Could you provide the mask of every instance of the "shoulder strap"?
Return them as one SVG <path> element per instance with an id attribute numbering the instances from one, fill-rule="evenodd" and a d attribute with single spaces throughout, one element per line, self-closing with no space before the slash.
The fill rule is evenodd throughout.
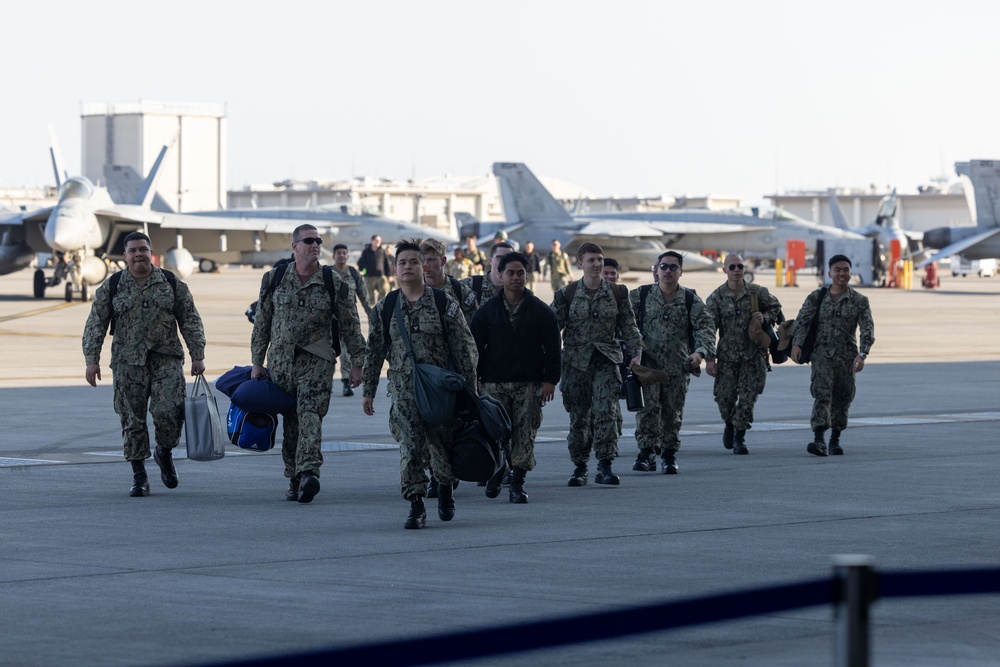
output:
<path id="1" fill-rule="evenodd" d="M 573 281 L 567 286 L 565 294 L 565 300 L 568 308 L 573 300 L 577 291 L 578 287 L 578 281 Z"/>
<path id="2" fill-rule="evenodd" d="M 266 291 L 264 297 L 267 298 L 273 293 L 277 286 L 281 281 L 287 269 L 288 262 L 280 262 L 275 264 L 272 270 L 273 275 L 270 280 Z"/>
<path id="3" fill-rule="evenodd" d="M 390 291 L 384 298 L 383 303 L 382 319 L 385 353 L 387 357 L 390 347 L 390 340 L 389 331 L 390 321 L 399 297 L 399 289 Z"/>
<path id="4" fill-rule="evenodd" d="M 477 275 L 472 277 L 472 285 L 476 298 L 477 306 L 481 301 L 481 291 L 485 276 L 483 275 Z"/>
<path id="5" fill-rule="evenodd" d="M 454 276 L 448 275 L 448 277 L 451 287 L 453 293 L 457 301 L 461 304 L 463 300 L 462 297 L 461 282 L 457 280 Z"/>
<path id="6" fill-rule="evenodd" d="M 354 281 L 356 286 L 359 284 L 360 279 L 360 275 L 358 271 L 354 266 L 348 265 L 348 269 L 351 276 Z"/>
<path id="7" fill-rule="evenodd" d="M 111 314 L 109 332 L 111 336 L 114 336 L 117 314 L 114 308 L 114 299 L 117 293 L 122 273 L 120 271 L 115 273 L 108 279 L 109 283 L 109 306 Z M 176 302 L 177 280 L 175 274 L 165 269 L 160 269 L 171 288 L 175 297 L 174 310 L 176 320 Z"/>
<path id="8" fill-rule="evenodd" d="M 689 352 L 693 352 L 695 348 L 695 342 L 693 333 L 692 314 L 692 308 L 694 301 L 694 292 L 685 288 L 685 303 L 687 310 L 687 332 L 689 348 Z"/>
<path id="9" fill-rule="evenodd" d="M 757 285 L 748 285 L 747 287 L 749 291 L 751 303 L 751 313 L 759 312 L 758 289 Z"/>
<path id="10" fill-rule="evenodd" d="M 623 297 L 627 298 L 627 287 L 624 285 L 613 284 L 612 290 L 616 303 L 617 308 L 620 309 Z"/>
<path id="11" fill-rule="evenodd" d="M 644 327 L 645 306 L 648 295 L 653 285 L 651 284 L 646 284 L 639 287 L 639 306 L 637 316 L 637 327 L 642 334 Z"/>

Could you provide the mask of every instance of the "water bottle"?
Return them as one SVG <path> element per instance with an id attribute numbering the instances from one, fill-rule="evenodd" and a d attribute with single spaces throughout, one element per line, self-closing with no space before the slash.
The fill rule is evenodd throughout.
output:
<path id="1" fill-rule="evenodd" d="M 644 402 L 641 385 L 638 379 L 632 371 L 629 371 L 624 382 L 627 411 L 632 412 L 638 412 L 644 408 Z"/>

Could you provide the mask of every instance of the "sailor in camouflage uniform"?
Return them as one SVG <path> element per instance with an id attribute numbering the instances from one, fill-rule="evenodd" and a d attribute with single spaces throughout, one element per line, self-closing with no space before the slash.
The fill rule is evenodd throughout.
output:
<path id="1" fill-rule="evenodd" d="M 552 400 L 560 375 L 560 334 L 556 318 L 550 307 L 526 289 L 528 258 L 519 253 L 507 253 L 501 257 L 497 269 L 503 281 L 503 292 L 482 305 L 472 320 L 471 327 L 479 353 L 478 369 L 482 392 L 498 400 L 506 410 L 512 421 L 509 502 L 519 504 L 528 503 L 528 497 L 524 490 L 525 475 L 535 467 L 534 447 L 536 434 L 542 420 L 542 405 Z M 498 473 L 486 485 L 486 496 L 492 498 L 499 495 L 503 473 Z"/>
<path id="2" fill-rule="evenodd" d="M 376 304 L 369 321 L 368 349 L 364 367 L 363 411 L 370 416 L 375 415 L 374 402 L 384 361 L 388 359 L 389 394 L 392 400 L 389 416 L 391 434 L 400 445 L 400 472 L 402 496 L 410 502 L 410 512 L 403 527 L 410 529 L 425 527 L 426 513 L 423 501 L 428 480 L 423 469 L 428 461 L 439 483 L 438 514 L 443 521 L 451 520 L 455 513 L 453 490 L 454 477 L 449 464 L 449 450 L 454 430 L 460 422 L 438 426 L 427 424 L 421 419 L 414 396 L 413 363 L 408 356 L 393 312 L 388 312 L 389 325 L 384 324 L 387 297 Z M 445 313 L 439 312 L 434 290 L 423 283 L 424 258 L 417 240 L 400 242 L 396 247 L 395 262 L 396 278 L 401 288 L 390 293 L 400 306 L 416 361 L 448 368 L 450 358 L 470 386 L 475 387 L 478 356 L 472 336 L 458 303 L 448 289 L 442 290 L 446 297 Z"/>
<path id="3" fill-rule="evenodd" d="M 831 285 L 823 296 L 824 288 L 816 290 L 807 297 L 796 318 L 790 358 L 798 364 L 812 322 L 818 310 L 817 333 L 811 356 L 811 391 L 814 401 L 810 424 L 815 438 L 807 447 L 807 451 L 818 456 L 844 454 L 840 441 L 841 432 L 847 427 L 849 409 L 855 395 L 855 375 L 863 370 L 868 355 L 875 340 L 873 319 L 868 298 L 848 286 L 851 277 L 852 263 L 845 255 L 835 255 L 828 262 Z M 832 429 L 828 451 L 825 440 L 826 429 Z M 855 336 L 860 329 L 860 350 Z"/>
<path id="4" fill-rule="evenodd" d="M 584 486 L 587 482 L 587 464 L 592 449 L 599 462 L 595 483 L 618 485 L 621 479 L 612 471 L 612 462 L 617 456 L 617 431 L 612 417 L 619 394 L 621 381 L 618 365 L 623 362 L 622 348 L 616 338 L 616 331 L 620 334 L 631 353 L 630 366 L 638 362 L 641 349 L 641 340 L 628 299 L 621 294 L 626 288 L 608 283 L 601 278 L 604 265 L 603 250 L 594 243 L 583 243 L 578 250 L 578 264 L 583 270 L 584 277 L 579 281 L 563 287 L 555 293 L 552 305 L 563 337 L 561 392 L 565 409 L 570 413 L 569 452 L 575 467 L 568 486 Z M 620 290 L 619 297 L 611 290 Z"/>
<path id="5" fill-rule="evenodd" d="M 270 379 L 296 399 L 296 410 L 284 415 L 282 450 L 285 477 L 290 479 L 286 500 L 310 503 L 320 489 L 319 471 L 323 461 L 321 450 L 321 424 L 328 410 L 336 361 L 334 356 L 331 323 L 333 316 L 337 318 L 341 336 L 347 343 L 347 349 L 355 364 L 350 373 L 351 386 L 359 386 L 365 343 L 361 333 L 354 293 L 335 271 L 331 271 L 336 295 L 334 310 L 319 261 L 321 237 L 314 226 L 306 224 L 295 228 L 292 237 L 293 263 L 288 264 L 278 284 L 272 287 L 273 269 L 263 277 L 251 341 L 252 379 L 270 374 Z M 265 356 L 269 367 L 264 368 Z"/>
<path id="6" fill-rule="evenodd" d="M 120 416 L 125 456 L 133 470 L 132 498 L 150 494 L 144 460 L 151 455 L 147 423 L 147 405 L 152 414 L 156 441 L 154 459 L 161 471 L 161 479 L 167 488 L 176 488 L 178 480 L 171 453 L 178 444 L 184 417 L 185 382 L 183 375 L 184 352 L 177 335 L 178 325 L 192 357 L 191 375 L 201 375 L 204 371 L 205 332 L 188 286 L 175 278 L 173 285 L 163 270 L 153 266 L 150 238 L 141 232 L 132 232 L 125 237 L 125 259 L 128 269 L 115 277 L 117 288 L 112 304 L 110 297 L 111 278 L 97 289 L 83 335 L 83 351 L 86 362 L 85 379 L 92 387 L 101 379 L 100 357 L 106 333 L 111 323 L 113 338 L 111 357 L 115 412 Z"/>
<path id="7" fill-rule="evenodd" d="M 499 261 L 501 257 L 514 251 L 513 245 L 505 241 L 495 243 L 491 246 L 488 266 L 489 270 L 483 276 L 471 276 L 460 281 L 471 288 L 476 295 L 476 308 L 480 307 L 490 299 L 504 290 L 498 270 Z"/>
<path id="8" fill-rule="evenodd" d="M 663 371 L 669 376 L 670 382 L 643 386 L 644 408 L 636 414 L 636 439 L 640 452 L 632 469 L 642 471 L 655 471 L 655 452 L 661 452 L 663 474 L 678 474 L 676 454 L 681 445 L 679 436 L 690 373 L 699 367 L 704 358 L 714 358 L 715 348 L 713 321 L 700 297 L 678 284 L 683 271 L 683 256 L 669 250 L 657 259 L 657 282 L 648 287 L 645 303 L 641 305 L 643 288 L 632 290 L 629 297 L 641 329 L 645 348 L 642 357 L 644 366 Z M 694 345 L 689 341 L 689 329 Z"/>
<path id="9" fill-rule="evenodd" d="M 565 252 L 561 250 L 561 243 L 557 240 L 553 240 L 551 246 L 551 250 L 547 257 L 545 271 L 549 273 L 552 288 L 554 292 L 559 290 L 573 279 L 570 256 Z"/>
<path id="10" fill-rule="evenodd" d="M 745 267 L 741 256 L 732 252 L 727 256 L 723 267 L 728 279 L 707 298 L 706 305 L 718 331 L 717 360 L 707 359 L 706 372 L 715 379 L 714 395 L 724 422 L 723 446 L 740 456 L 750 453 L 745 443 L 746 431 L 751 428 L 755 402 L 764 389 L 768 368 L 768 350 L 751 340 L 748 333 L 749 320 L 754 317 L 765 329 L 781 322 L 781 304 L 765 287 L 751 284 L 744 279 Z"/>
<path id="11" fill-rule="evenodd" d="M 352 290 L 358 302 L 360 302 L 366 314 L 370 316 L 371 308 L 367 288 L 363 277 L 357 269 L 348 265 L 349 250 L 346 244 L 336 244 L 333 249 L 334 259 L 333 268 L 348 285 Z M 349 369 L 353 367 L 346 339 L 341 336 L 340 347 L 341 351 L 340 358 L 340 372 L 343 389 L 343 396 L 350 397 L 354 395 L 349 378 L 350 373 Z"/>
<path id="12" fill-rule="evenodd" d="M 460 304 L 467 323 L 470 322 L 478 306 L 477 298 L 470 285 L 465 282 L 447 274 L 444 268 L 446 252 L 444 243 L 435 239 L 429 238 L 422 241 L 420 248 L 425 260 L 424 269 L 424 283 L 431 287 L 450 291 Z"/>

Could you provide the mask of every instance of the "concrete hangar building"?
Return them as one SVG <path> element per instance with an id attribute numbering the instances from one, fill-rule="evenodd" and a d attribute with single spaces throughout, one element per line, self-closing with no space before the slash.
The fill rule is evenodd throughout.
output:
<path id="1" fill-rule="evenodd" d="M 112 165 L 130 166 L 142 177 L 149 173 L 163 146 L 170 146 L 157 181 L 157 191 L 163 202 L 176 212 L 218 210 L 226 205 L 226 179 L 227 126 L 225 105 L 219 104 L 183 103 L 140 101 L 136 103 L 86 103 L 81 108 L 82 126 L 82 174 L 94 182 L 106 182 L 105 169 Z"/>

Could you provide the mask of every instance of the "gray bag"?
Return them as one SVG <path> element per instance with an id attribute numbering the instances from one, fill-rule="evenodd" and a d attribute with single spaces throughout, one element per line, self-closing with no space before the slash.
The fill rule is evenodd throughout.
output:
<path id="1" fill-rule="evenodd" d="M 203 375 L 197 375 L 190 394 L 185 397 L 185 436 L 188 459 L 196 461 L 213 461 L 224 457 L 227 438 L 225 425 L 220 415 L 216 399 Z"/>
<path id="2" fill-rule="evenodd" d="M 465 380 L 461 375 L 453 371 L 431 364 L 417 363 L 413 354 L 411 343 L 402 316 L 400 303 L 402 299 L 397 299 L 395 306 L 395 315 L 398 328 L 407 350 L 407 354 L 413 362 L 414 370 L 413 378 L 414 386 L 414 397 L 418 411 L 423 420 L 435 426 L 451 422 L 456 416 L 456 400 L 458 393 L 465 390 Z"/>

